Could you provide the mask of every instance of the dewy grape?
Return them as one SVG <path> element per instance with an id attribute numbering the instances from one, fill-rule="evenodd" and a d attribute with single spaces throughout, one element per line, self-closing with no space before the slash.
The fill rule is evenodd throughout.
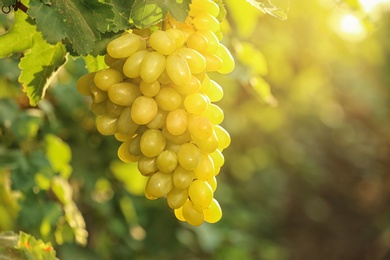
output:
<path id="1" fill-rule="evenodd" d="M 150 199 L 166 198 L 168 206 L 174 210 L 174 215 L 180 220 L 195 226 L 201 225 L 205 221 L 211 223 L 219 221 L 222 216 L 222 210 L 214 196 L 217 185 L 216 177 L 224 163 L 222 151 L 230 145 L 229 133 L 219 125 L 224 119 L 223 111 L 215 103 L 223 98 L 223 89 L 218 83 L 210 79 L 207 73 L 214 71 L 224 74 L 231 72 L 234 68 L 234 61 L 228 49 L 221 43 L 216 35 L 219 31 L 219 23 L 216 18 L 219 13 L 219 6 L 211 0 L 193 0 L 186 21 L 181 23 L 169 16 L 159 25 L 159 29 L 135 29 L 120 36 L 108 44 L 105 59 L 108 68 L 82 76 L 77 83 L 77 89 L 83 95 L 90 96 L 92 101 L 91 108 L 97 118 L 96 125 L 99 132 L 104 135 L 114 135 L 121 144 L 118 149 L 118 157 L 126 163 L 137 162 L 139 171 L 150 179 L 145 188 L 145 196 Z"/>

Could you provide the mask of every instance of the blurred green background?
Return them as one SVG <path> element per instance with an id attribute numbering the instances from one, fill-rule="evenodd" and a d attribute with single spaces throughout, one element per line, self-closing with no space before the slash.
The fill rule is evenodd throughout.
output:
<path id="1" fill-rule="evenodd" d="M 227 0 L 228 22 L 223 25 L 225 36 L 223 41 L 232 51 L 237 63 L 236 69 L 228 76 L 212 75 L 225 89 L 224 99 L 217 104 L 225 111 L 224 127 L 231 133 L 232 145 L 224 151 L 225 165 L 218 176 L 218 187 L 215 194 L 225 214 L 219 223 L 192 227 L 177 221 L 164 200 L 148 201 L 142 194 L 143 178 L 134 172 L 134 165 L 119 164 L 116 154 L 118 143 L 113 137 L 103 137 L 97 133 L 86 99 L 77 93 L 74 82 L 86 72 L 84 60 L 70 58 L 65 68 L 61 70 L 38 108 L 31 108 L 17 83 L 19 55 L 0 60 L 0 169 L 0 183 L 3 188 L 0 193 L 0 230 L 22 230 L 54 244 L 60 259 L 258 259 L 270 260 L 305 259 L 321 260 L 390 259 L 390 30 L 389 2 L 373 8 L 357 5 L 357 1 L 338 2 L 329 0 L 281 0 L 272 2 L 284 9 L 289 17 L 285 21 L 263 14 L 243 1 Z M 55 176 L 42 170 L 47 168 L 48 147 L 54 143 L 64 150 L 57 158 L 62 166 L 56 171 L 69 182 L 74 202 L 84 218 L 89 237 L 86 246 L 79 246 L 58 222 L 61 212 L 56 196 L 45 189 L 47 180 Z M 12 23 L 12 17 L 1 14 L 2 34 Z M 50 141 L 48 134 L 60 137 L 65 143 Z M 16 203 L 19 190 L 27 196 Z M 70 147 L 72 161 L 62 158 L 70 155 L 65 147 Z M 375 1 L 360 1 L 372 5 Z"/>

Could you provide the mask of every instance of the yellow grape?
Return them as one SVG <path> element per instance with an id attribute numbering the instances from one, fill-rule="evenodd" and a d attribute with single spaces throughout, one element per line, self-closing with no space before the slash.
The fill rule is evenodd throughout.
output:
<path id="1" fill-rule="evenodd" d="M 222 167 L 224 165 L 224 161 L 225 163 L 224 157 L 221 151 L 217 149 L 217 150 L 213 151 L 215 152 L 210 153 L 210 155 L 213 160 L 215 167 Z"/>
<path id="2" fill-rule="evenodd" d="M 210 186 L 212 188 L 213 192 L 215 192 L 217 188 L 217 180 L 215 176 L 214 174 L 214 176 L 207 180 L 207 182 Z"/>
<path id="3" fill-rule="evenodd" d="M 213 199 L 209 207 L 209 208 L 203 210 L 204 216 L 204 221 L 208 222 L 209 223 L 215 223 L 219 221 L 222 217 L 222 211 L 220 206 L 217 200 L 215 199 Z"/>
<path id="4" fill-rule="evenodd" d="M 166 34 L 167 33 L 174 39 L 176 47 L 176 49 L 179 48 L 184 45 L 185 41 L 185 37 L 184 33 L 180 30 L 175 28 L 171 28 L 167 30 L 166 29 Z"/>
<path id="5" fill-rule="evenodd" d="M 192 170 L 196 168 L 196 167 L 199 163 L 201 155 L 201 153 L 199 149 L 195 144 L 189 143 L 185 143 L 183 144 L 182 144 L 177 153 L 178 161 L 182 167 L 188 170 Z"/>
<path id="6" fill-rule="evenodd" d="M 201 86 L 199 90 L 199 92 L 204 94 L 205 93 L 207 92 L 210 87 L 211 81 L 208 75 L 206 74 L 201 82 Z"/>
<path id="7" fill-rule="evenodd" d="M 157 168 L 161 171 L 167 173 L 173 172 L 176 167 L 178 163 L 177 156 L 175 152 L 168 150 L 164 150 L 157 156 L 156 163 Z"/>
<path id="8" fill-rule="evenodd" d="M 139 125 L 134 122 L 131 117 L 131 107 L 126 107 L 122 112 L 118 119 L 117 125 L 117 129 L 119 133 L 128 134 L 126 135 L 131 135 L 135 133 L 139 126 Z"/>
<path id="9" fill-rule="evenodd" d="M 137 97 L 141 96 L 141 93 L 137 85 L 127 82 L 120 82 L 122 83 L 118 83 L 111 85 L 108 89 L 108 96 L 110 100 L 114 103 L 118 105 L 125 106 L 131 106 L 134 101 Z"/>
<path id="10" fill-rule="evenodd" d="M 180 208 L 174 209 L 174 214 L 177 219 L 184 222 L 186 221 L 183 215 L 182 208 L 181 206 Z"/>
<path id="11" fill-rule="evenodd" d="M 118 153 L 118 158 L 122 161 L 126 163 L 135 162 L 137 162 L 139 158 L 139 156 L 136 156 L 130 153 L 129 150 L 129 141 L 125 141 L 127 142 L 123 142 L 118 149 L 117 155 Z"/>
<path id="12" fill-rule="evenodd" d="M 190 185 L 188 189 L 188 191 L 189 197 L 194 206 L 201 208 L 201 209 L 205 209 L 209 207 L 212 201 L 213 197 L 213 192 L 211 187 L 206 181 L 200 180 L 194 180 Z"/>
<path id="13" fill-rule="evenodd" d="M 110 86 L 116 83 L 117 83 L 121 82 L 123 78 L 122 74 L 118 71 L 114 69 L 110 68 L 108 68 L 99 71 L 95 73 L 94 80 L 95 85 L 100 89 L 104 91 L 107 91 Z"/>
<path id="14" fill-rule="evenodd" d="M 206 94 L 208 96 L 211 102 L 216 102 L 220 101 L 223 97 L 224 92 L 223 91 L 222 87 L 215 81 L 214 80 L 210 80 L 210 83 L 209 88 L 203 93 Z"/>
<path id="15" fill-rule="evenodd" d="M 173 88 L 168 86 L 166 87 L 161 88 L 159 92 L 155 97 L 156 102 L 159 108 L 166 111 L 171 111 L 178 108 L 181 105 L 182 101 L 181 95 Z"/>
<path id="16" fill-rule="evenodd" d="M 219 30 L 220 29 L 220 25 L 218 20 L 213 16 L 209 14 L 205 13 L 203 13 L 194 17 L 192 21 L 197 30 L 209 30 L 213 32 L 215 32 Z"/>
<path id="17" fill-rule="evenodd" d="M 103 102 L 97 103 L 93 102 L 90 107 L 90 108 L 94 115 L 99 116 L 101 116 L 107 114 L 107 110 L 106 101 L 101 101 Z"/>
<path id="18" fill-rule="evenodd" d="M 147 129 L 142 135 L 140 141 L 140 148 L 142 153 L 146 156 L 150 157 L 154 157 L 158 155 L 164 150 L 166 143 L 166 138 L 165 138 L 160 130 L 152 129 Z"/>
<path id="19" fill-rule="evenodd" d="M 163 110 L 159 109 L 156 115 L 152 121 L 145 125 L 149 128 L 154 129 L 162 129 L 165 125 L 168 112 Z"/>
<path id="20" fill-rule="evenodd" d="M 166 119 L 166 127 L 169 132 L 173 135 L 177 136 L 183 134 L 187 129 L 187 112 L 183 109 L 176 109 L 174 110 L 169 112 Z"/>
<path id="21" fill-rule="evenodd" d="M 217 105 L 212 103 L 208 105 L 207 108 L 202 115 L 206 116 L 210 121 L 213 125 L 217 125 L 223 122 L 224 118 L 224 115 L 223 110 Z"/>
<path id="22" fill-rule="evenodd" d="M 116 133 L 117 131 L 117 123 L 118 119 L 115 117 L 114 117 L 107 115 L 103 115 L 97 119 L 96 124 L 97 129 L 101 135 L 112 135 Z"/>
<path id="23" fill-rule="evenodd" d="M 150 35 L 149 40 L 149 45 L 156 51 L 164 55 L 169 55 L 171 54 L 175 51 L 176 47 L 176 43 L 175 41 L 170 34 L 165 31 L 161 30 L 157 30 Z"/>
<path id="24" fill-rule="evenodd" d="M 140 48 L 141 44 L 141 40 L 139 36 L 135 34 L 129 33 L 122 35 L 118 38 L 115 39 L 108 43 L 107 48 L 107 52 L 111 57 L 119 59 L 120 58 L 124 58 L 128 57 L 134 53 Z"/>
<path id="25" fill-rule="evenodd" d="M 175 209 L 177 209 L 183 206 L 188 199 L 188 190 L 186 189 L 179 189 L 173 186 L 169 193 L 167 195 L 167 202 L 170 208 Z"/>
<path id="26" fill-rule="evenodd" d="M 149 97 L 153 97 L 157 95 L 160 90 L 160 82 L 157 80 L 153 82 L 148 82 L 142 81 L 140 82 L 139 89 L 143 95 Z"/>
<path id="27" fill-rule="evenodd" d="M 118 132 L 114 134 L 115 139 L 121 142 L 125 142 L 130 140 L 132 137 L 132 135 L 121 133 L 118 131 Z"/>
<path id="28" fill-rule="evenodd" d="M 189 83 L 191 79 L 191 72 L 187 62 L 186 61 L 182 56 L 176 53 L 169 55 L 166 59 L 166 71 L 169 77 L 172 81 L 175 84 L 179 86 L 183 86 Z"/>
<path id="29" fill-rule="evenodd" d="M 204 140 L 210 137 L 213 131 L 213 129 L 212 125 L 207 117 L 200 115 L 193 115 L 189 117 L 188 122 L 188 129 L 191 134 L 192 135 L 196 138 L 199 139 Z"/>
<path id="30" fill-rule="evenodd" d="M 115 117 L 119 117 L 124 109 L 126 107 L 119 105 L 118 105 L 114 103 L 109 99 L 107 100 L 106 101 L 106 113 Z"/>
<path id="31" fill-rule="evenodd" d="M 180 145 L 189 142 L 191 139 L 191 135 L 188 130 L 185 130 L 184 133 L 183 133 L 179 135 L 174 135 L 170 133 L 167 129 L 167 127 L 164 127 L 162 130 L 164 137 L 171 142 L 175 144 Z"/>
<path id="32" fill-rule="evenodd" d="M 196 179 L 205 181 L 209 179 L 213 176 L 214 176 L 215 169 L 214 167 L 214 163 L 212 159 L 209 155 L 205 154 L 202 154 L 200 158 L 199 164 L 197 166 L 194 170 L 195 176 Z"/>
<path id="33" fill-rule="evenodd" d="M 144 58 L 149 52 L 150 51 L 144 50 L 140 50 L 133 54 L 128 58 L 127 59 L 123 66 L 123 72 L 126 77 L 131 78 L 136 78 L 140 76 L 140 71 L 142 62 Z"/>
<path id="34" fill-rule="evenodd" d="M 171 83 L 171 80 L 169 76 L 166 71 L 167 70 L 163 71 L 159 78 L 158 77 L 158 81 L 162 84 L 167 84 Z"/>
<path id="35" fill-rule="evenodd" d="M 222 74 L 227 74 L 233 71 L 235 67 L 235 62 L 233 57 L 228 49 L 223 44 L 219 43 L 219 45 L 215 53 L 215 55 L 219 57 L 222 61 L 222 65 L 218 72 Z"/>
<path id="36" fill-rule="evenodd" d="M 220 58 L 214 54 L 207 53 L 203 53 L 203 55 L 206 61 L 206 66 L 205 70 L 208 72 L 212 72 L 220 70 L 222 67 L 222 62 L 221 58 Z"/>
<path id="37" fill-rule="evenodd" d="M 195 137 L 193 137 L 193 140 L 202 152 L 208 153 L 212 153 L 213 152 L 217 149 L 219 144 L 217 136 L 214 130 L 213 129 L 212 133 L 209 138 L 205 139 L 199 139 Z"/>
<path id="38" fill-rule="evenodd" d="M 214 127 L 214 131 L 215 131 L 219 142 L 218 149 L 221 151 L 225 149 L 230 145 L 231 141 L 230 135 L 229 134 L 224 128 L 219 125 L 215 125 Z"/>
<path id="39" fill-rule="evenodd" d="M 192 74 L 198 74 L 203 72 L 206 68 L 206 61 L 202 54 L 195 50 L 190 48 L 180 48 L 175 52 L 181 55 L 187 62 Z"/>
<path id="40" fill-rule="evenodd" d="M 181 189 L 185 189 L 189 187 L 189 186 L 192 182 L 195 176 L 193 170 L 188 170 L 179 165 L 178 165 L 174 171 L 173 174 L 173 183 L 176 188 Z"/>
<path id="41" fill-rule="evenodd" d="M 87 73 L 79 78 L 76 84 L 76 87 L 79 93 L 83 95 L 88 96 L 91 94 L 90 91 L 90 85 L 93 83 L 94 79 L 95 73 Z"/>
<path id="42" fill-rule="evenodd" d="M 108 96 L 106 91 L 104 91 L 99 88 L 94 84 L 91 84 L 90 86 L 90 90 L 91 98 L 94 103 L 100 103 L 106 100 Z"/>
<path id="43" fill-rule="evenodd" d="M 207 39 L 207 46 L 205 50 L 204 51 L 205 52 L 212 54 L 216 51 L 219 45 L 219 40 L 215 33 L 209 30 L 199 30 L 198 33 L 203 36 Z M 203 53 L 203 50 L 202 52 Z"/>
<path id="44" fill-rule="evenodd" d="M 219 8 L 218 4 L 211 0 L 193 0 L 190 6 L 190 10 L 189 15 L 192 16 L 197 16 L 201 14 L 206 13 L 215 17 L 217 17 L 219 13 Z"/>
<path id="45" fill-rule="evenodd" d="M 190 35 L 187 40 L 187 47 L 195 50 L 201 53 L 206 51 L 206 50 L 208 47 L 208 39 L 203 35 L 199 33 L 195 33 L 195 34 Z"/>
<path id="46" fill-rule="evenodd" d="M 158 110 L 158 106 L 155 100 L 151 97 L 139 96 L 134 101 L 132 106 L 131 115 L 131 119 L 138 124 L 142 125 L 146 124 L 150 122 L 154 119 L 157 114 Z"/>
<path id="47" fill-rule="evenodd" d="M 162 197 L 168 194 L 168 193 L 172 188 L 173 184 L 172 183 L 172 174 L 168 173 L 164 173 L 159 171 L 155 173 L 154 173 L 150 176 L 145 188 L 145 194 L 149 194 L 148 195 L 153 197 L 158 198 Z"/>
<path id="48" fill-rule="evenodd" d="M 128 150 L 129 148 L 129 153 L 136 156 L 140 156 L 142 153 L 140 147 L 141 136 L 139 135 L 134 135 L 129 141 L 129 145 Z"/>
<path id="49" fill-rule="evenodd" d="M 199 93 L 195 93 L 187 96 L 186 97 L 184 101 L 184 106 L 185 108 L 188 112 L 196 115 L 201 114 L 206 111 L 207 108 L 209 104 L 208 105 L 207 99 L 203 94 Z"/>
<path id="50" fill-rule="evenodd" d="M 200 226 L 204 221 L 204 217 L 202 209 L 193 205 L 193 203 L 189 200 L 187 200 L 183 206 L 182 211 L 183 216 L 186 221 L 191 225 L 194 226 Z"/>
<path id="51" fill-rule="evenodd" d="M 161 74 L 165 69 L 165 56 L 158 52 L 149 52 L 149 53 L 145 55 L 141 64 L 140 71 L 140 75 L 143 81 L 151 83 L 157 80 Z"/>
<path id="52" fill-rule="evenodd" d="M 148 157 L 144 155 L 140 155 L 138 161 L 138 169 L 142 175 L 147 176 L 149 176 L 158 171 L 158 169 L 156 163 L 156 157 Z"/>
<path id="53" fill-rule="evenodd" d="M 196 93 L 200 90 L 201 86 L 199 79 L 196 76 L 192 75 L 191 74 L 190 80 L 187 84 L 183 85 L 179 85 L 171 84 L 171 85 L 176 91 L 182 95 L 189 95 L 195 93 Z"/>

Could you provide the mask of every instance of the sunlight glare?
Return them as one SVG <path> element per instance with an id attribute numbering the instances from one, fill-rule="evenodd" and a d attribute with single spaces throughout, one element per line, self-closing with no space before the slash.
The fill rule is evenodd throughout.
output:
<path id="1" fill-rule="evenodd" d="M 361 23 L 359 19 L 355 16 L 351 14 L 346 14 L 342 16 L 340 20 L 340 28 L 343 33 L 350 35 L 359 35 L 364 34 L 364 27 Z"/>
<path id="2" fill-rule="evenodd" d="M 377 7 L 383 4 L 390 4 L 390 0 L 359 0 L 360 3 L 362 7 L 365 11 L 365 12 L 370 13 L 374 11 Z"/>

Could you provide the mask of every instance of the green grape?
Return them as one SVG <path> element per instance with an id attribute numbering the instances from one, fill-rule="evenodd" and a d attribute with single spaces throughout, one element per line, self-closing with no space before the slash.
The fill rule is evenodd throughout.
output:
<path id="1" fill-rule="evenodd" d="M 169 55 L 166 59 L 166 71 L 169 77 L 172 81 L 175 84 L 179 86 L 183 86 L 189 83 L 191 79 L 191 72 L 187 62 L 186 61 L 182 56 L 176 53 Z"/>
<path id="2" fill-rule="evenodd" d="M 195 144 L 189 143 L 185 143 L 183 144 L 182 144 L 177 153 L 178 161 L 182 167 L 188 170 L 193 170 L 199 163 L 201 155 L 201 153 L 199 149 Z"/>
<path id="3" fill-rule="evenodd" d="M 153 97 L 157 95 L 160 90 L 160 83 L 157 79 L 156 81 L 147 83 L 149 82 L 142 81 L 140 82 L 139 89 L 143 95 L 149 97 Z"/>
<path id="4" fill-rule="evenodd" d="M 140 50 L 130 56 L 126 61 L 123 66 L 123 74 L 129 78 L 136 78 L 140 76 L 140 71 L 142 62 L 144 58 L 149 52 L 150 51 L 144 50 Z"/>
<path id="5" fill-rule="evenodd" d="M 147 194 L 156 198 L 160 198 L 168 194 L 172 188 L 173 184 L 172 183 L 172 174 L 168 173 L 165 173 L 158 171 L 156 173 L 152 174 L 147 183 L 145 189 L 145 194 Z"/>
<path id="6" fill-rule="evenodd" d="M 108 96 L 106 91 L 104 91 L 98 88 L 95 84 L 91 84 L 90 86 L 90 90 L 91 98 L 94 103 L 100 103 L 106 100 Z"/>
<path id="7" fill-rule="evenodd" d="M 132 137 L 132 135 L 121 133 L 118 131 L 118 132 L 114 134 L 115 139 L 121 142 L 125 142 L 130 140 Z M 118 121 L 119 123 L 119 120 Z"/>
<path id="8" fill-rule="evenodd" d="M 118 59 L 111 57 L 107 52 L 104 56 L 104 61 L 107 66 L 111 66 L 114 62 L 118 61 Z"/>
<path id="9" fill-rule="evenodd" d="M 131 111 L 132 111 L 131 107 L 126 107 L 122 112 L 120 116 L 119 117 L 117 124 L 117 129 L 119 133 L 128 134 L 126 135 L 131 135 L 135 133 L 139 126 L 139 125 L 134 122 L 131 117 Z"/>
<path id="10" fill-rule="evenodd" d="M 211 187 L 206 181 L 200 180 L 194 180 L 190 185 L 188 189 L 188 191 L 189 197 L 194 206 L 201 208 L 201 209 L 205 209 L 209 207 L 212 201 L 213 197 L 213 192 Z"/>
<path id="11" fill-rule="evenodd" d="M 114 103 L 110 100 L 109 99 L 105 101 L 106 105 L 106 108 L 107 114 L 111 115 L 115 117 L 119 117 L 124 109 L 126 107 L 118 105 Z"/>
<path id="12" fill-rule="evenodd" d="M 133 137 L 133 138 L 129 140 L 129 145 L 128 150 L 129 148 L 129 153 L 136 156 L 140 156 L 142 153 L 140 148 L 140 144 L 141 136 L 139 135 L 137 135 Z"/>
<path id="13" fill-rule="evenodd" d="M 122 83 L 118 83 L 111 85 L 108 89 L 108 96 L 111 101 L 116 104 L 122 106 L 131 106 L 136 98 L 142 95 L 137 85 L 127 82 L 120 82 Z"/>
<path id="14" fill-rule="evenodd" d="M 107 114 L 107 110 L 106 101 L 103 101 L 99 103 L 92 102 L 90 108 L 94 115 L 99 116 L 101 116 Z"/>
<path id="15" fill-rule="evenodd" d="M 140 142 L 140 148 L 142 152 L 145 156 L 152 157 L 154 157 L 161 153 L 164 149 L 166 144 L 166 138 L 165 138 L 160 130 L 152 129 L 147 129 L 142 135 Z"/>
<path id="16" fill-rule="evenodd" d="M 112 135 L 116 133 L 117 131 L 117 123 L 118 119 L 115 117 L 114 117 L 107 115 L 103 115 L 97 119 L 96 124 L 97 129 L 101 135 Z"/>
<path id="17" fill-rule="evenodd" d="M 218 4 L 213 1 L 209 0 L 193 0 L 190 6 L 190 10 L 189 15 L 192 16 L 197 16 L 201 14 L 206 13 L 215 17 L 217 17 L 219 13 L 219 8 Z"/>
<path id="18" fill-rule="evenodd" d="M 93 83 L 94 79 L 95 73 L 87 73 L 79 78 L 76 84 L 76 87 L 79 93 L 83 95 L 88 96 L 91 94 L 90 89 L 90 85 Z"/>
<path id="19" fill-rule="evenodd" d="M 176 188 L 181 189 L 185 189 L 189 187 L 189 186 L 192 182 L 195 176 L 193 170 L 188 170 L 179 165 L 178 165 L 174 171 L 173 174 L 173 183 Z"/>
<path id="20" fill-rule="evenodd" d="M 219 142 L 218 149 L 221 151 L 225 149 L 230 145 L 231 141 L 231 139 L 229 133 L 222 127 L 218 125 L 216 125 L 215 127 L 214 125 L 214 130 L 217 136 Z"/>
<path id="21" fill-rule="evenodd" d="M 206 110 L 208 106 L 207 98 L 202 94 L 200 93 L 195 93 L 185 97 L 184 102 L 184 106 L 186 110 L 190 113 L 197 115 L 201 114 L 206 111 Z"/>
<path id="22" fill-rule="evenodd" d="M 208 39 L 203 35 L 199 33 L 195 33 L 191 35 L 190 35 L 187 40 L 187 47 L 195 50 L 201 53 L 206 51 L 206 50 L 208 46 Z"/>
<path id="23" fill-rule="evenodd" d="M 123 67 L 127 59 L 119 59 L 115 61 L 110 65 L 111 70 L 112 69 L 116 69 L 115 70 L 123 72 L 121 71 L 123 71 Z"/>
<path id="24" fill-rule="evenodd" d="M 179 149 L 181 145 L 182 144 L 176 144 L 167 139 L 166 147 L 165 148 L 166 150 L 170 150 L 176 153 L 177 155 L 177 152 Z M 164 135 L 164 131 L 163 129 L 163 133 Z"/>
<path id="25" fill-rule="evenodd" d="M 220 70 L 222 67 L 222 62 L 221 58 L 220 58 L 214 54 L 206 53 L 201 54 L 203 55 L 206 61 L 206 66 L 205 70 L 208 72 L 212 72 Z"/>
<path id="26" fill-rule="evenodd" d="M 205 139 L 199 139 L 195 137 L 193 137 L 193 140 L 202 152 L 208 153 L 212 153 L 213 152 L 217 149 L 219 144 L 216 133 L 215 134 L 214 128 L 209 138 Z"/>
<path id="27" fill-rule="evenodd" d="M 157 114 L 158 110 L 158 106 L 156 102 L 153 98 L 142 96 L 138 96 L 134 101 L 132 106 L 131 115 L 132 120 L 136 123 L 142 125 L 146 124 L 150 122 L 154 119 Z"/>
<path id="28" fill-rule="evenodd" d="M 188 199 L 188 190 L 186 189 L 179 189 L 173 186 L 169 193 L 167 195 L 167 202 L 170 208 L 175 209 L 177 209 L 183 206 Z"/>
<path id="29" fill-rule="evenodd" d="M 129 150 L 129 141 L 125 141 L 127 142 L 123 142 L 118 149 L 117 153 L 118 157 L 121 161 L 126 162 L 124 163 L 136 162 L 139 160 L 139 156 L 136 156 L 130 153 Z"/>
<path id="30" fill-rule="evenodd" d="M 154 129 L 162 129 L 165 125 L 168 112 L 163 110 L 159 109 L 156 115 L 152 121 L 145 125 L 149 128 Z"/>
<path id="31" fill-rule="evenodd" d="M 207 39 L 207 46 L 205 50 L 200 53 L 208 53 L 212 54 L 215 53 L 218 48 L 219 44 L 219 40 L 217 36 L 212 31 L 208 30 L 199 30 L 198 33 L 203 36 Z"/>
<path id="32" fill-rule="evenodd" d="M 159 93 L 156 95 L 155 99 L 159 108 L 166 111 L 171 111 L 176 109 L 181 105 L 182 101 L 181 95 L 173 88 L 168 86 L 160 89 Z"/>
<path id="33" fill-rule="evenodd" d="M 129 33 L 122 35 L 118 38 L 115 39 L 108 43 L 107 48 L 107 52 L 111 57 L 119 59 L 128 57 L 134 53 L 140 48 L 141 44 L 141 40 L 139 36 L 135 34 Z"/>
<path id="34" fill-rule="evenodd" d="M 217 149 L 217 150 L 213 151 L 215 152 L 210 153 L 210 155 L 213 160 L 215 167 L 222 167 L 224 165 L 224 161 L 225 163 L 224 157 L 221 151 Z"/>
<path id="35" fill-rule="evenodd" d="M 191 139 L 191 135 L 188 130 L 184 131 L 185 132 L 179 135 L 174 135 L 170 133 L 167 129 L 167 127 L 164 127 L 162 130 L 164 137 L 171 142 L 175 144 L 180 145 L 189 142 Z"/>
<path id="36" fill-rule="evenodd" d="M 182 207 L 179 208 L 175 209 L 174 210 L 174 214 L 177 219 L 184 222 L 186 221 L 183 215 L 182 211 Z"/>
<path id="37" fill-rule="evenodd" d="M 176 91 L 182 95 L 188 95 L 196 93 L 200 90 L 201 86 L 201 84 L 199 80 L 196 76 L 192 75 L 189 82 L 186 84 L 181 86 L 179 85 L 171 84 L 171 85 Z"/>
<path id="38" fill-rule="evenodd" d="M 150 35 L 149 40 L 149 45 L 156 51 L 164 55 L 172 55 L 176 48 L 176 43 L 175 41 L 170 34 L 165 31 L 159 30 L 157 30 Z"/>
<path id="39" fill-rule="evenodd" d="M 207 182 L 210 186 L 212 188 L 213 192 L 215 192 L 217 188 L 217 180 L 215 176 L 211 177 L 211 178 L 207 180 Z"/>
<path id="40" fill-rule="evenodd" d="M 183 109 L 176 109 L 174 110 L 169 112 L 166 119 L 166 127 L 169 132 L 173 135 L 177 136 L 183 134 L 187 129 L 187 112 Z"/>
<path id="41" fill-rule="evenodd" d="M 219 43 L 219 45 L 215 53 L 215 55 L 219 57 L 222 61 L 222 65 L 218 72 L 222 74 L 227 74 L 233 71 L 235 67 L 235 62 L 233 57 L 227 48 L 223 44 Z"/>
<path id="42" fill-rule="evenodd" d="M 175 52 L 181 55 L 187 62 L 189 67 L 192 74 L 198 74 L 203 72 L 206 68 L 206 61 L 204 57 L 197 51 L 193 49 L 189 48 L 180 48 Z"/>
<path id="43" fill-rule="evenodd" d="M 158 169 L 156 163 L 156 157 L 148 157 L 144 155 L 140 155 L 138 161 L 138 169 L 142 175 L 147 176 L 149 176 L 158 171 Z"/>
<path id="44" fill-rule="evenodd" d="M 151 83 L 157 80 L 161 74 L 165 69 L 166 64 L 166 60 L 164 55 L 158 52 L 149 52 L 149 53 L 145 55 L 141 64 L 140 71 L 140 75 L 143 81 Z"/>
<path id="45" fill-rule="evenodd" d="M 202 13 L 194 17 L 192 21 L 195 26 L 197 30 L 209 30 L 213 32 L 220 30 L 220 25 L 218 20 L 213 16 L 209 14 L 205 13 Z"/>
<path id="46" fill-rule="evenodd" d="M 116 70 L 111 68 L 107 68 L 99 71 L 95 73 L 94 80 L 95 85 L 100 89 L 104 91 L 107 91 L 110 86 L 123 80 L 123 76 L 120 72 Z"/>
<path id="47" fill-rule="evenodd" d="M 197 207 L 189 200 L 187 200 L 183 206 L 182 209 L 182 213 L 183 217 L 190 225 L 195 226 L 200 226 L 204 221 L 204 219 L 203 210 L 198 207 Z"/>
<path id="48" fill-rule="evenodd" d="M 189 117 L 188 122 L 188 129 L 192 136 L 193 136 L 197 139 L 199 139 L 204 140 L 208 138 L 212 135 L 213 129 L 212 125 L 207 117 L 200 115 L 193 115 Z"/>
<path id="49" fill-rule="evenodd" d="M 207 107 L 206 111 L 201 115 L 203 115 L 207 117 L 213 125 L 217 125 L 223 122 L 224 118 L 224 114 L 222 109 L 218 106 L 215 104 L 209 104 Z"/>
<path id="50" fill-rule="evenodd" d="M 213 199 L 209 207 L 209 208 L 203 210 L 204 216 L 204 221 L 208 222 L 209 223 L 215 223 L 219 221 L 222 217 L 222 211 L 220 206 L 217 200 L 215 199 Z"/>
<path id="51" fill-rule="evenodd" d="M 166 29 L 166 34 L 167 33 L 174 39 L 175 43 L 175 49 L 179 48 L 183 46 L 185 42 L 185 37 L 184 33 L 180 30 L 175 28 L 171 28 L 167 30 Z"/>
<path id="52" fill-rule="evenodd" d="M 215 169 L 214 167 L 214 163 L 212 159 L 209 155 L 205 154 L 202 154 L 200 158 L 199 164 L 197 166 L 194 170 L 195 176 L 196 179 L 205 181 L 209 179 L 213 176 L 214 176 Z"/>
<path id="53" fill-rule="evenodd" d="M 167 173 L 173 172 L 175 169 L 178 163 L 177 156 L 175 152 L 168 150 L 164 150 L 157 156 L 156 163 L 157 168 L 161 171 Z"/>
<path id="54" fill-rule="evenodd" d="M 223 97 L 223 90 L 221 86 L 216 82 L 214 80 L 210 80 L 210 83 L 209 88 L 203 93 L 206 94 L 208 96 L 211 102 L 216 102 L 220 101 Z"/>

